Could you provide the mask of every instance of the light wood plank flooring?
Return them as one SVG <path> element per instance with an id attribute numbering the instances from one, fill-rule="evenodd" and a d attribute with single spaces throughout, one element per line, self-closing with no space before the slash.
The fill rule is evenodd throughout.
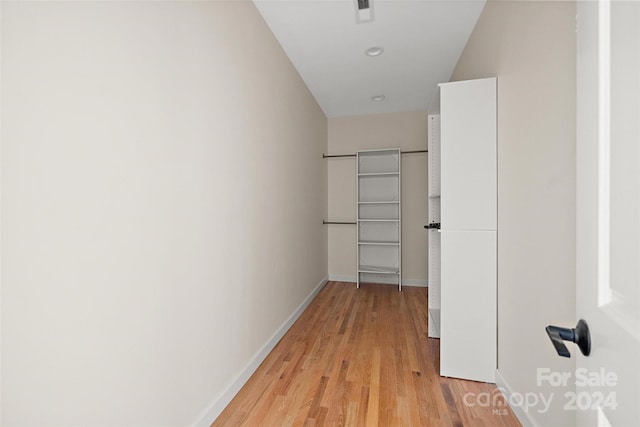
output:
<path id="1" fill-rule="evenodd" d="M 359 290 L 351 283 L 329 282 L 290 329 L 212 426 L 475 426 L 521 426 L 494 385 L 439 377 L 439 340 L 427 338 L 427 288 L 404 287 L 400 293 L 395 286 L 363 284 Z M 486 406 L 481 393 L 495 404 Z"/>

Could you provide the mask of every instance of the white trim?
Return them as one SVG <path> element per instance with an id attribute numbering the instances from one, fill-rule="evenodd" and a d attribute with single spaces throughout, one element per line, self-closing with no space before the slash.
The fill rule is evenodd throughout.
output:
<path id="1" fill-rule="evenodd" d="M 1 221 L 2 213 L 1 215 L 2 209 L 2 183 L 1 154 L 0 156 L 0 224 L 2 224 L 2 219 Z M 2 378 L 2 336 L 0 332 L 0 378 Z M 2 423 L 2 387 L 0 387 L 0 427 Z M 2 271 L 2 243 L 2 239 L 0 239 L 0 271 Z M 0 308 L 2 305 L 2 276 L 0 273 Z M 2 54 L 1 43 L 0 46 L 0 82 L 2 82 L 1 74 L 2 66 Z M 2 22 L 2 14 L 1 12 L 3 8 L 0 6 L 0 22 Z M 0 316 L 0 331 L 2 331 L 2 316 Z M 4 117 L 1 113 L 1 107 L 2 103 L 0 103 L 0 118 Z M 2 147 L 2 141 L 0 136 L 0 147 Z M 0 85 L 0 95 L 2 92 L 0 83 Z M 0 149 L 0 153 L 3 151 Z M 1 124 L 1 118 L 0 121 Z"/>
<path id="2" fill-rule="evenodd" d="M 347 276 L 339 275 L 329 274 L 328 279 L 330 281 L 345 282 L 356 283 L 356 277 L 354 276 Z"/>
<path id="3" fill-rule="evenodd" d="M 611 137 L 611 79 L 610 75 L 611 55 L 610 0 L 605 0 L 598 3 L 599 12 L 598 17 L 598 50 L 599 80 L 598 84 L 599 96 L 598 127 L 598 259 L 598 308 L 610 303 L 612 298 L 610 283 L 610 187 Z"/>
<path id="4" fill-rule="evenodd" d="M 404 279 L 402 280 L 402 284 L 403 286 L 414 287 L 423 287 L 427 288 L 429 286 L 428 285 L 427 281 L 423 280 L 413 279 Z"/>
<path id="5" fill-rule="evenodd" d="M 306 299 L 302 303 L 280 327 L 256 354 L 235 379 L 209 406 L 197 419 L 192 425 L 192 427 L 208 427 L 213 423 L 248 380 L 280 340 L 329 280 L 329 276 L 325 276 Z"/>
<path id="6" fill-rule="evenodd" d="M 412 279 L 402 279 L 402 286 L 417 287 L 429 287 L 427 280 Z M 329 274 L 328 279 L 330 281 L 356 283 L 356 276 L 348 276 Z"/>
<path id="7" fill-rule="evenodd" d="M 539 427 L 530 416 L 528 412 L 524 411 L 521 406 L 510 406 L 509 407 L 514 414 L 522 425 L 524 427 Z M 507 402 L 509 402 L 511 397 L 514 393 L 511 388 L 502 375 L 500 371 L 496 368 L 495 377 L 495 381 L 499 391 L 501 392 Z"/>

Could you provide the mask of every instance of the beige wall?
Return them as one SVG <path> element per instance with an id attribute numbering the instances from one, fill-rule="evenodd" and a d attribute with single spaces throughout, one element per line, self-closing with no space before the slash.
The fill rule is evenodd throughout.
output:
<path id="1" fill-rule="evenodd" d="M 552 409 L 544 413 L 537 412 L 540 407 L 531 409 L 527 415 L 536 425 L 567 426 L 575 422 L 571 412 L 562 410 L 565 389 L 559 388 L 539 387 L 536 382 L 537 368 L 548 368 L 554 371 L 573 371 L 575 359 L 565 359 L 557 356 L 543 329 L 549 324 L 571 326 L 575 324 L 575 71 L 576 50 L 575 19 L 575 2 L 501 1 L 488 1 L 454 72 L 451 81 L 496 76 L 498 81 L 498 368 L 507 385 L 516 393 L 555 393 Z"/>
<path id="2" fill-rule="evenodd" d="M 408 112 L 336 118 L 329 119 L 328 130 L 328 154 L 350 154 L 360 150 L 387 148 L 399 148 L 403 150 L 427 150 L 427 115 L 425 111 Z M 428 158 L 426 153 L 402 155 L 402 254 L 403 280 L 410 284 L 427 284 L 427 232 L 423 227 L 427 222 L 427 168 Z M 356 221 L 356 195 L 355 158 L 335 158 L 326 160 L 328 167 L 328 219 L 335 221 Z M 355 281 L 356 267 L 356 228 L 352 225 L 328 225 L 329 235 L 329 273 L 332 278 Z"/>
<path id="3" fill-rule="evenodd" d="M 326 163 L 320 156 L 327 150 L 327 120 L 251 2 L 2 2 L 2 426 L 188 426 L 198 421 L 208 425 L 211 407 L 293 312 L 327 275 L 327 232 L 321 221 L 326 215 L 327 186 Z"/>

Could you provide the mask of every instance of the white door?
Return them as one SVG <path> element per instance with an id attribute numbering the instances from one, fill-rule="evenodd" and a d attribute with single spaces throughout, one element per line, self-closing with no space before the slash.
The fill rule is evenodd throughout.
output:
<path id="1" fill-rule="evenodd" d="M 496 112 L 496 78 L 441 83 L 441 149 L 441 248 L 440 375 L 494 383 L 497 360 L 497 297 L 497 251 L 496 228 L 497 223 Z"/>
<path id="2" fill-rule="evenodd" d="M 591 331 L 591 354 L 586 358 L 572 344 L 570 350 L 577 355 L 576 393 L 567 400 L 567 409 L 577 409 L 577 426 L 640 426 L 640 1 L 578 1 L 577 124 L 577 316 L 587 321 Z"/>

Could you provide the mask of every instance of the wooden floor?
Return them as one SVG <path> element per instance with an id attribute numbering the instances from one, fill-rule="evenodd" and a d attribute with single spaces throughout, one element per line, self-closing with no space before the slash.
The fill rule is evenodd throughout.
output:
<path id="1" fill-rule="evenodd" d="M 427 288 L 404 287 L 400 293 L 395 286 L 363 285 L 358 290 L 353 283 L 329 282 L 290 329 L 212 426 L 482 426 L 521 426 L 494 385 L 439 377 L 439 340 L 427 338 Z"/>

